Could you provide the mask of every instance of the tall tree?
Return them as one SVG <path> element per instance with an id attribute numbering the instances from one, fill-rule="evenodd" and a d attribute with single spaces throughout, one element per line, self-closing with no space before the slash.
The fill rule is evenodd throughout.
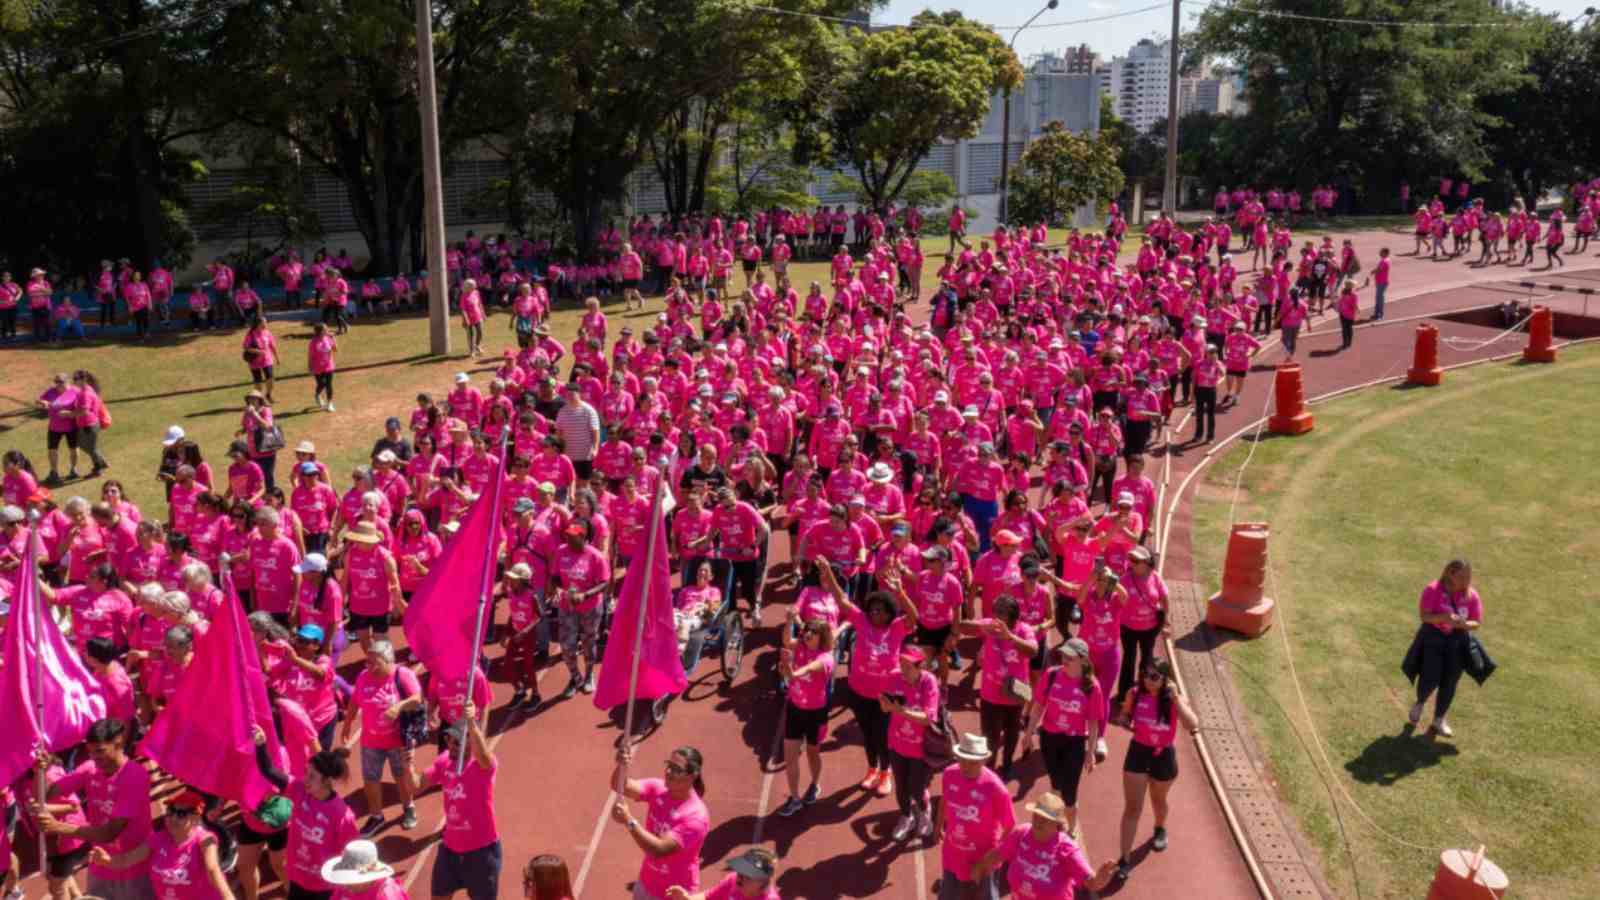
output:
<path id="1" fill-rule="evenodd" d="M 1582 29 L 1552 17 L 1536 24 L 1536 37 L 1525 58 L 1529 79 L 1514 91 L 1487 99 L 1483 110 L 1496 121 L 1487 131 L 1491 151 L 1487 176 L 1533 204 L 1548 188 L 1588 176 L 1592 170 L 1595 139 L 1600 133 L 1600 108 L 1594 101 L 1594 73 L 1600 70 L 1600 25 L 1590 16 Z"/>
<path id="2" fill-rule="evenodd" d="M 912 19 L 911 27 L 856 35 L 840 71 L 828 123 L 832 160 L 853 170 L 874 206 L 883 206 L 900 195 L 916 166 L 939 141 L 975 137 L 990 109 L 995 91 L 1020 86 L 1024 74 L 1013 51 L 988 27 L 952 11 L 944 13 L 923 12 Z"/>
<path id="3" fill-rule="evenodd" d="M 1125 184 L 1114 136 L 1104 131 L 1095 136 L 1077 134 L 1068 130 L 1059 122 L 1046 123 L 1041 135 L 1029 144 L 1020 158 L 1019 170 L 1011 182 L 1008 212 L 1013 224 L 1045 222 L 1051 225 L 1066 224 L 1076 210 L 1099 199 L 1115 198 Z"/>
<path id="4" fill-rule="evenodd" d="M 1251 180 L 1267 179 L 1305 185 L 1342 176 L 1352 180 L 1393 181 L 1404 161 L 1472 174 L 1485 163 L 1484 134 L 1488 121 L 1478 112 L 1481 99 L 1515 87 L 1522 79 L 1519 49 L 1527 39 L 1526 28 L 1448 27 L 1448 23 L 1519 22 L 1522 12 L 1504 12 L 1489 0 L 1329 0 L 1314 9 L 1318 17 L 1402 23 L 1377 25 L 1289 18 L 1307 12 L 1296 0 L 1242 0 L 1205 9 L 1193 39 L 1197 54 L 1227 56 L 1246 71 L 1250 89 L 1249 127 L 1242 134 L 1259 153 Z M 1441 22 L 1441 27 L 1413 27 L 1417 22 Z"/>
<path id="5" fill-rule="evenodd" d="M 369 272 L 398 272 L 407 239 L 421 234 L 422 164 L 417 76 L 414 5 L 408 0 L 251 0 L 231 13 L 220 46 L 233 68 L 209 83 L 206 98 L 211 109 L 228 113 L 243 127 L 230 135 L 236 142 L 280 141 L 342 184 L 369 252 Z M 447 161 L 476 139 L 518 124 L 522 105 L 507 101 L 510 34 L 526 8 L 513 0 L 435 0 L 433 14 L 440 146 Z"/>

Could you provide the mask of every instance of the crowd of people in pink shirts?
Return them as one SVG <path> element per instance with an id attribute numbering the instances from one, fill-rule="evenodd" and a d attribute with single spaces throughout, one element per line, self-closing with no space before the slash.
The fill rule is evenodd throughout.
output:
<path id="1" fill-rule="evenodd" d="M 1219 216 L 1191 227 L 1160 217 L 1124 262 L 1125 221 L 1051 245 L 1042 224 L 969 238 L 961 210 L 950 211 L 951 246 L 924 290 L 919 211 L 770 213 L 743 219 L 640 220 L 604 231 L 605 273 L 553 262 L 534 278 L 536 247 L 471 238 L 454 249 L 450 268 L 473 357 L 485 355 L 481 326 L 498 302 L 508 307 L 516 346 L 386 419 L 367 463 L 337 474 L 272 418 L 277 341 L 258 316 L 244 339 L 253 378 L 226 461 L 215 464 L 175 425 L 163 439 L 157 467 L 167 503 L 141 511 L 109 480 L 97 500 L 56 497 L 19 450 L 4 454 L 0 598 L 14 597 L 32 526 L 42 538 L 43 590 L 115 703 L 78 755 L 41 758 L 49 795 L 33 798 L 28 776 L 0 796 L 49 837 L 51 897 L 70 900 L 87 865 L 90 893 L 116 900 L 257 900 L 264 875 L 286 884 L 290 900 L 404 896 L 370 839 L 418 824 L 414 799 L 431 784 L 443 788 L 446 825 L 431 896 L 496 897 L 502 863 L 494 791 L 497 763 L 477 719 L 493 702 L 488 675 L 513 684 L 511 727 L 532 727 L 544 706 L 593 691 L 617 579 L 642 551 L 658 487 L 675 501 L 667 527 L 686 665 L 710 610 L 742 610 L 752 626 L 777 628 L 787 797 L 773 814 L 798 819 L 828 799 L 823 773 L 857 758 L 848 791 L 895 799 L 888 844 L 938 843 L 941 897 L 996 896 L 999 872 L 1017 897 L 1059 900 L 1133 876 L 1136 847 L 1164 851 L 1179 739 L 1199 727 L 1160 648 L 1172 625 L 1151 537 L 1157 510 L 1146 455 L 1176 446 L 1172 415 L 1192 403 L 1196 442 L 1210 441 L 1275 324 L 1292 356 L 1298 329 L 1327 304 L 1354 323 L 1358 289 L 1388 286 L 1387 249 L 1367 276 L 1351 242 L 1296 242 L 1272 211 L 1298 209 L 1298 193 L 1218 192 Z M 223 565 L 248 612 L 287 756 L 256 761 L 293 810 L 279 821 L 248 814 L 228 833 L 213 798 L 182 791 L 150 817 L 151 773 L 127 751 L 159 715 L 205 715 L 167 705 L 219 603 Z M 612 820 L 641 850 L 637 900 L 776 896 L 776 857 L 760 847 L 739 854 L 716 885 L 701 884 L 700 852 L 711 826 L 699 747 L 672 749 L 659 777 L 621 779 Z M 388 636 L 465 515 L 494 489 L 504 525 L 484 668 L 454 682 L 418 670 Z M 1079 786 L 1108 760 L 1111 729 L 1128 729 L 1116 854 L 1093 866 L 1080 845 Z M 105 426 L 87 386 L 56 383 L 42 400 L 54 426 Z M 332 411 L 336 316 L 317 324 L 309 356 L 319 404 Z M 540 856 L 522 871 L 529 897 L 559 899 L 572 891 L 561 860 Z M 549 335 L 551 304 L 577 288 L 585 307 L 571 348 Z M 660 304 L 648 327 L 613 323 L 593 287 L 603 276 L 628 308 Z M 1017 812 L 1010 794 L 1021 766 L 1042 765 L 1050 786 Z M 846 749 L 821 749 L 833 706 L 847 706 L 859 732 Z M 787 269 L 796 256 L 828 261 L 828 279 L 797 286 Z M 1233 262 L 1233 229 L 1258 256 L 1249 277 Z M 546 698 L 538 674 L 558 664 L 567 684 Z M 762 624 L 762 604 L 788 598 L 782 623 Z M 289 255 L 276 262 L 287 289 L 305 275 Z M 978 729 L 961 733 L 950 716 L 976 708 Z M 339 789 L 358 769 L 364 796 L 347 801 Z M 769 554 L 776 531 L 788 533 L 788 559 Z M 384 782 L 393 781 L 400 817 L 388 817 Z M 1331 208 L 1333 188 L 1318 188 L 1313 207 Z M 619 767 L 632 763 L 633 742 L 621 741 Z"/>

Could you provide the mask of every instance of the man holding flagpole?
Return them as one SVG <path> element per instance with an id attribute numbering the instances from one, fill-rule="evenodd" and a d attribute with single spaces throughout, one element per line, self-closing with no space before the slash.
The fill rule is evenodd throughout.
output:
<path id="1" fill-rule="evenodd" d="M 150 777 L 143 765 L 130 760 L 125 750 L 125 723 L 116 719 L 101 719 L 90 728 L 85 740 L 89 761 L 59 780 L 47 792 L 46 801 L 59 795 L 81 793 L 88 822 L 74 825 L 57 819 L 38 803 L 33 810 L 41 831 L 54 836 L 80 838 L 92 845 L 88 878 L 88 894 L 107 900 L 154 900 L 154 893 L 147 875 L 147 860 L 141 855 L 132 863 L 123 858 L 142 847 L 151 836 Z M 48 758 L 41 753 L 38 765 L 48 765 Z"/>

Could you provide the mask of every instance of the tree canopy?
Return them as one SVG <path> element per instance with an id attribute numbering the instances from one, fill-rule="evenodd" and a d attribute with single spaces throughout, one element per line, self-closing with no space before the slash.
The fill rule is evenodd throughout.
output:
<path id="1" fill-rule="evenodd" d="M 1059 121 L 1046 124 L 1040 136 L 1028 144 L 1021 157 L 1019 171 L 1011 180 L 1008 212 L 1013 224 L 1044 222 L 1054 225 L 1066 224 L 1077 209 L 1096 200 L 1113 198 L 1121 192 L 1124 182 L 1115 135 L 1103 131 L 1097 136 L 1080 135 L 1067 130 Z"/>

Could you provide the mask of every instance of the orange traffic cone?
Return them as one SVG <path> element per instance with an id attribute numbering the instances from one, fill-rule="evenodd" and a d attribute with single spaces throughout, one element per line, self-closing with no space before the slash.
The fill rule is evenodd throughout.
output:
<path id="1" fill-rule="evenodd" d="M 1222 590 L 1208 601 L 1206 623 L 1214 628 L 1224 628 L 1257 638 L 1271 626 L 1275 607 L 1271 599 L 1264 596 L 1269 528 L 1266 523 L 1236 523 L 1230 533 L 1222 577 Z"/>
<path id="2" fill-rule="evenodd" d="M 1552 363 L 1556 360 L 1556 351 L 1552 345 L 1553 331 L 1553 316 L 1550 309 L 1544 306 L 1534 306 L 1529 323 L 1529 340 L 1523 354 L 1523 362 Z"/>
<path id="3" fill-rule="evenodd" d="M 1420 324 L 1416 330 L 1413 366 L 1408 372 L 1407 383 L 1428 386 L 1436 386 L 1441 383 L 1442 371 L 1438 364 L 1438 329 L 1429 324 Z"/>
<path id="4" fill-rule="evenodd" d="M 1314 418 L 1305 408 L 1302 380 L 1302 369 L 1298 363 L 1288 362 L 1277 367 L 1275 379 L 1275 413 L 1268 419 L 1268 428 L 1273 434 L 1296 435 L 1308 432 L 1314 428 Z"/>
<path id="5" fill-rule="evenodd" d="M 1483 900 L 1503 897 L 1509 887 L 1509 881 L 1501 869 L 1484 857 L 1484 849 L 1481 845 L 1476 852 L 1450 848 L 1441 852 L 1441 860 L 1425 900 Z"/>

